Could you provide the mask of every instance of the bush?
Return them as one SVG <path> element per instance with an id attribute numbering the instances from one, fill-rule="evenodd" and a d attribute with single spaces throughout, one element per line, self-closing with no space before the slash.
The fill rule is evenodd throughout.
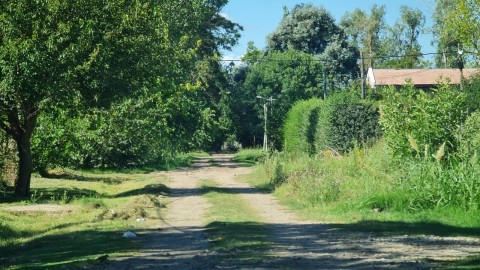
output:
<path id="1" fill-rule="evenodd" d="M 379 114 L 377 109 L 373 106 L 363 101 L 352 92 L 340 92 L 328 98 L 326 105 L 319 110 L 315 142 L 316 149 L 319 151 L 330 149 L 340 153 L 344 153 L 349 151 L 357 144 L 363 144 L 372 142 L 381 135 L 381 131 L 379 123 Z"/>
<path id="2" fill-rule="evenodd" d="M 466 120 L 464 124 L 460 126 L 457 135 L 457 140 L 459 143 L 459 156 L 463 158 L 468 158 L 474 155 L 479 154 L 480 146 L 480 112 L 475 112 L 469 116 Z"/>
<path id="3" fill-rule="evenodd" d="M 382 106 L 382 112 L 381 123 L 384 129 L 384 137 L 387 144 L 392 150 L 394 155 L 399 156 L 419 156 L 430 157 L 429 150 L 432 148 L 437 149 L 445 144 L 445 151 L 452 154 L 458 147 L 455 137 L 455 133 L 460 125 L 465 119 L 467 115 L 465 108 L 466 104 L 466 95 L 448 86 L 442 86 L 430 93 L 415 89 L 411 84 L 398 91 L 392 88 L 386 91 L 384 100 Z"/>
<path id="4" fill-rule="evenodd" d="M 379 123 L 379 114 L 377 109 L 370 105 L 359 103 L 352 104 L 339 104 L 334 110 L 334 115 L 332 123 L 332 132 L 335 136 L 332 137 L 332 147 L 340 152 L 346 152 L 352 149 L 356 144 L 360 143 L 369 144 L 381 135 L 381 129 Z"/>
<path id="5" fill-rule="evenodd" d="M 318 120 L 318 114 L 321 107 L 324 103 L 323 100 L 314 98 L 309 100 L 297 102 L 288 113 L 287 116 L 284 127 L 284 135 L 285 141 L 284 150 L 287 152 L 299 152 L 312 154 L 316 153 L 314 144 L 316 128 Z"/>

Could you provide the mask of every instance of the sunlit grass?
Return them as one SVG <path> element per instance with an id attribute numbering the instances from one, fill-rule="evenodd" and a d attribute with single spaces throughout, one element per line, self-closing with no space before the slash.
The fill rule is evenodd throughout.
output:
<path id="1" fill-rule="evenodd" d="M 138 248 L 137 242 L 121 237 L 125 230 L 138 230 L 153 222 L 160 217 L 160 209 L 164 203 L 157 197 L 167 191 L 163 183 L 165 179 L 159 174 L 134 174 L 108 173 L 97 174 L 61 170 L 50 172 L 54 178 L 32 178 L 32 197 L 26 201 L 17 201 L 6 198 L 0 206 L 0 269 L 69 269 L 97 262 L 96 258 L 107 254 L 111 257 L 133 255 Z M 57 205 L 58 209 L 54 211 L 31 210 L 17 211 L 9 210 L 8 207 L 35 207 L 39 204 Z M 145 218 L 146 222 L 136 222 L 136 218 Z"/>
<path id="2" fill-rule="evenodd" d="M 271 190 L 283 203 L 296 210 L 305 218 L 338 224 L 359 224 L 359 228 L 364 228 L 365 221 L 376 223 L 379 226 L 370 226 L 372 231 L 387 233 L 388 227 L 396 222 L 404 222 L 420 226 L 424 224 L 439 224 L 468 229 L 469 233 L 480 228 L 479 209 L 468 205 L 471 201 L 462 198 L 456 202 L 449 203 L 441 196 L 455 195 L 447 184 L 453 183 L 460 187 L 460 183 L 469 183 L 467 179 L 473 179 L 475 167 L 469 168 L 472 172 L 466 170 L 458 171 L 447 166 L 442 171 L 430 169 L 437 166 L 434 162 L 423 165 L 423 171 L 411 171 L 421 165 L 412 165 L 393 159 L 381 141 L 371 148 L 355 149 L 349 154 L 342 156 L 336 156 L 325 153 L 318 155 L 276 153 L 272 155 L 248 177 L 248 181 L 255 186 L 264 190 Z M 417 185 L 419 177 L 438 186 L 437 190 L 427 190 L 428 186 Z M 430 234 L 444 234 L 440 226 L 430 226 Z M 427 192 L 438 192 L 436 197 L 427 198 Z M 393 233 L 408 233 L 408 230 L 401 232 L 392 228 Z M 433 200 L 440 197 L 440 204 Z M 412 234 L 418 230 L 410 230 Z M 425 234 L 428 230 L 420 230 Z M 461 235 L 461 230 L 455 233 Z M 438 175 L 440 171 L 443 175 Z"/>
<path id="3" fill-rule="evenodd" d="M 233 160 L 242 163 L 251 164 L 255 164 L 259 162 L 264 160 L 268 153 L 259 148 L 247 148 L 249 149 L 245 149 L 241 150 L 235 154 Z"/>

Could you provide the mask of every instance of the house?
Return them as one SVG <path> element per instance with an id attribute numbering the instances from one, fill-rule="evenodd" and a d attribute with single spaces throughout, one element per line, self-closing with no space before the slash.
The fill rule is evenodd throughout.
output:
<path id="1" fill-rule="evenodd" d="M 369 87 L 374 88 L 378 86 L 390 86 L 399 87 L 404 85 L 411 81 L 415 87 L 421 89 L 429 89 L 433 87 L 441 81 L 446 81 L 448 79 L 450 84 L 460 84 L 461 73 L 459 69 L 375 69 L 369 68 L 367 74 L 366 82 Z M 463 76 L 466 80 L 480 71 L 480 69 L 463 69 Z"/>

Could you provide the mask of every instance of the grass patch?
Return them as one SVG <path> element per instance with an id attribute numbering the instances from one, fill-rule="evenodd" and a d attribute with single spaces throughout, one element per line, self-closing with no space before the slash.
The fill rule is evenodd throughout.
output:
<path id="1" fill-rule="evenodd" d="M 447 182 L 448 178 L 422 177 L 423 174 L 437 175 L 441 171 L 432 165 L 401 163 L 392 159 L 381 142 L 371 148 L 356 149 L 350 154 L 344 156 L 293 154 L 275 153 L 269 156 L 262 165 L 258 167 L 248 180 L 252 185 L 264 190 L 270 190 L 283 202 L 306 218 L 337 224 L 349 224 L 345 229 L 375 232 L 383 234 L 412 234 L 463 235 L 480 237 L 480 210 L 470 204 L 473 200 L 458 199 L 463 205 L 446 201 L 446 193 L 439 193 L 435 196 L 427 196 L 428 182 L 437 185 L 440 180 Z M 468 170 L 452 171 L 446 166 L 443 173 L 458 182 L 452 182 L 460 188 L 462 182 L 471 185 L 468 181 L 458 180 L 461 176 L 467 178 L 474 173 L 467 174 Z M 434 185 L 430 190 L 430 194 L 442 189 Z M 441 198 L 441 203 L 432 204 L 436 198 Z M 424 166 L 422 170 L 411 171 L 419 166 Z M 449 192 L 452 197 L 460 192 Z"/>
<path id="2" fill-rule="evenodd" d="M 0 216 L 0 269 L 70 269 L 99 263 L 96 258 L 107 254 L 111 257 L 128 256 L 134 254 L 139 248 L 137 241 L 121 237 L 125 230 L 137 231 L 154 223 L 160 216 L 160 211 L 165 202 L 160 201 L 158 196 L 167 192 L 166 186 L 162 184 L 165 179 L 157 174 L 88 173 L 87 172 L 62 171 L 51 171 L 55 178 L 32 178 L 31 199 L 21 202 L 6 195 L 1 197 Z M 34 208 L 40 204 L 56 205 L 59 211 L 48 211 Z M 28 210 L 11 211 L 11 207 L 21 208 L 28 205 Z M 145 218 L 147 222 L 136 222 L 136 218 Z"/>
<path id="3" fill-rule="evenodd" d="M 254 210 L 249 207 L 237 194 L 237 196 L 227 189 L 218 187 L 214 181 L 205 180 L 202 184 L 204 195 L 209 201 L 212 207 L 208 216 L 210 217 L 207 227 L 210 234 L 211 249 L 224 253 L 226 256 L 246 261 L 255 260 L 259 260 L 267 256 L 267 251 L 270 246 L 270 243 L 267 238 L 268 232 L 268 227 L 266 224 L 259 222 L 259 217 L 254 214 Z"/>
<path id="4" fill-rule="evenodd" d="M 257 148 L 250 148 L 248 149 L 244 149 L 236 153 L 233 158 L 234 161 L 246 164 L 256 164 L 259 162 L 264 160 L 267 155 L 267 153 L 261 149 Z"/>
<path id="5" fill-rule="evenodd" d="M 400 235 L 424 235 L 480 237 L 480 203 L 479 199 L 480 163 L 477 158 L 468 161 L 456 160 L 441 163 L 434 161 L 395 160 L 381 141 L 371 148 L 355 149 L 349 154 L 341 156 L 326 152 L 319 155 L 311 155 L 296 153 L 273 153 L 250 175 L 246 177 L 252 185 L 266 191 L 270 190 L 280 201 L 296 211 L 305 218 L 329 223 L 332 229 L 347 231 L 358 231 L 387 236 Z M 445 269 L 476 269 L 480 266 L 479 257 L 475 256 L 456 261 L 442 262 Z"/>

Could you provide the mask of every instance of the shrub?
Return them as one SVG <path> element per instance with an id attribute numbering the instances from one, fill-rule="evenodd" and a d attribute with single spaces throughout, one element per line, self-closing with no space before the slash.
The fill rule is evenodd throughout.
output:
<path id="1" fill-rule="evenodd" d="M 297 102 L 288 113 L 287 116 L 284 127 L 284 134 L 285 142 L 284 149 L 288 152 L 303 152 L 312 154 L 316 152 L 314 143 L 315 137 L 315 133 L 318 120 L 318 115 L 320 108 L 324 103 L 323 100 L 314 98 L 309 100 Z"/>
<path id="2" fill-rule="evenodd" d="M 327 149 L 331 149 L 341 153 L 349 152 L 356 144 L 361 144 L 370 142 L 379 137 L 381 133 L 379 122 L 379 114 L 377 109 L 372 105 L 360 100 L 353 92 L 340 92 L 328 98 L 326 105 L 319 109 L 318 119 L 316 132 L 315 145 L 317 150 L 322 151 Z"/>
<path id="3" fill-rule="evenodd" d="M 380 137 L 381 131 L 379 123 L 379 114 L 377 109 L 370 105 L 359 103 L 355 103 L 351 104 L 339 104 L 334 110 L 334 115 L 332 123 L 332 132 L 335 136 L 332 137 L 332 144 L 333 148 L 340 152 L 346 152 L 352 149 L 357 143 L 364 143 L 368 144 L 376 138 Z"/>
<path id="4" fill-rule="evenodd" d="M 428 157 L 429 153 L 428 149 L 433 148 L 437 149 L 445 143 L 446 153 L 452 153 L 457 147 L 455 136 L 457 129 L 467 116 L 465 108 L 466 102 L 466 95 L 448 86 L 440 86 L 431 93 L 427 93 L 420 90 L 414 89 L 412 85 L 408 85 L 398 91 L 393 88 L 386 90 L 382 107 L 382 112 L 381 123 L 384 129 L 384 137 L 387 144 L 392 150 L 394 155 L 399 156 L 421 156 Z"/>
<path id="5" fill-rule="evenodd" d="M 480 146 L 480 112 L 474 112 L 468 117 L 463 125 L 461 125 L 457 133 L 457 140 L 459 143 L 460 148 L 459 149 L 459 155 L 464 158 L 468 158 L 475 154 L 479 154 Z"/>

